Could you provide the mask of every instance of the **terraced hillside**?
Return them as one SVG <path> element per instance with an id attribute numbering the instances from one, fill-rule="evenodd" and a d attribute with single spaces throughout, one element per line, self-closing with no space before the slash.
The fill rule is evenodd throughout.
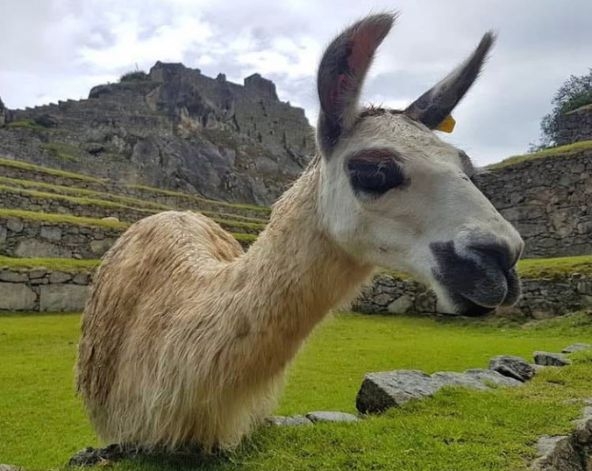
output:
<path id="1" fill-rule="evenodd" d="M 0 158 L 0 254 L 6 257 L 33 258 L 99 259 L 116 239 L 131 223 L 149 215 L 173 209 L 194 210 L 199 211 L 218 222 L 222 227 L 232 233 L 243 246 L 248 246 L 265 226 L 270 212 L 269 208 L 251 205 L 232 204 L 203 198 L 183 193 L 136 185 L 123 185 L 81 174 L 66 172 L 22 162 Z"/>

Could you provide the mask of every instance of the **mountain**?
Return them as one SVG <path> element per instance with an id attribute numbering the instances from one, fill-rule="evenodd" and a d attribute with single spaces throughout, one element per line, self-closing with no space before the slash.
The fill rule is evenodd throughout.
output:
<path id="1" fill-rule="evenodd" d="M 267 205 L 274 201 L 307 164 L 314 149 L 314 133 L 305 116 L 304 110 L 279 100 L 274 83 L 256 74 L 246 77 L 243 85 L 228 82 L 222 73 L 214 79 L 181 64 L 157 62 L 148 73 L 134 72 L 124 75 L 118 83 L 100 85 L 91 89 L 88 99 L 67 101 L 21 110 L 7 110 L 0 100 L 0 156 L 107 178 L 124 183 L 142 184 L 197 193 L 210 198 Z"/>

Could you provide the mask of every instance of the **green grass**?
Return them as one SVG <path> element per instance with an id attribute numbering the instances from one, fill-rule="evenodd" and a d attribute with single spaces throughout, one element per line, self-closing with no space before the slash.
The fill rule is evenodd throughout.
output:
<path id="1" fill-rule="evenodd" d="M 66 143 L 58 142 L 50 142 L 41 145 L 41 148 L 47 151 L 51 155 L 59 160 L 66 162 L 76 162 L 80 161 L 80 157 L 81 153 L 79 149 L 72 145 Z"/>
<path id="2" fill-rule="evenodd" d="M 541 259 L 524 259 L 519 261 L 517 266 L 520 276 L 526 278 L 533 278 L 560 277 L 571 273 L 592 274 L 592 255 L 583 255 L 579 256 Z"/>
<path id="3" fill-rule="evenodd" d="M 128 223 L 85 217 L 80 217 L 63 214 L 37 212 L 14 209 L 8 209 L 0 208 L 0 218 L 15 218 L 61 224 L 69 224 L 83 226 L 108 228 L 117 229 L 124 229 L 128 227 Z"/>
<path id="4" fill-rule="evenodd" d="M 580 414 L 582 404 L 573 403 L 574 399 L 589 397 L 592 372 L 592 354 L 579 354 L 575 364 L 566 368 L 545 370 L 526 386 L 516 389 L 499 389 L 486 393 L 461 390 L 446 390 L 429 399 L 392 410 L 384 416 L 371 418 L 356 424 L 326 424 L 303 428 L 265 428 L 258 431 L 235 453 L 198 462 L 193 459 L 171 458 L 146 458 L 115 465 L 112 469 L 136 471 L 197 469 L 226 470 L 330 470 L 334 469 L 420 471 L 526 470 L 534 454 L 533 444 L 540 435 L 566 433 L 571 427 L 570 421 Z M 486 366 L 488 359 L 495 354 L 515 354 L 530 358 L 534 350 L 557 351 L 571 342 L 592 340 L 592 319 L 590 314 L 581 314 L 530 325 L 501 328 L 477 322 L 440 322 L 426 318 L 369 316 L 344 314 L 329 319 L 316 330 L 290 369 L 286 388 L 277 413 L 292 414 L 321 409 L 353 411 L 356 392 L 365 372 L 406 368 L 421 369 L 428 372 Z M 0 426 L 0 456 L 3 462 L 22 465 L 30 469 L 46 469 L 61 466 L 72 453 L 88 445 L 98 444 L 73 391 L 73 367 L 79 330 L 79 317 L 75 315 L 15 315 L 0 317 Z"/>
<path id="5" fill-rule="evenodd" d="M 218 205 L 222 207 L 251 210 L 261 212 L 263 216 L 270 215 L 271 209 L 267 207 L 248 204 L 233 203 L 223 202 L 225 201 L 212 200 L 197 196 L 175 191 L 143 185 L 126 185 L 132 189 L 141 190 L 156 194 L 161 194 L 167 196 L 177 197 Z"/>
<path id="6" fill-rule="evenodd" d="M 554 147 L 528 154 L 513 156 L 506 159 L 500 162 L 489 165 L 486 168 L 490 170 L 494 170 L 517 164 L 526 161 L 549 157 L 555 157 L 569 155 L 587 150 L 592 150 L 592 140 L 586 140 L 562 146 Z"/>
<path id="7" fill-rule="evenodd" d="M 0 166 L 10 167 L 33 172 L 41 173 L 49 175 L 77 180 L 103 184 L 104 180 L 91 177 L 86 175 L 54 169 L 37 165 L 22 161 L 6 159 L 7 158 L 0 158 Z"/>
<path id="8" fill-rule="evenodd" d="M 24 129 L 41 130 L 45 128 L 31 119 L 22 119 L 20 120 L 11 121 L 5 125 L 9 128 L 15 128 Z"/>
<path id="9" fill-rule="evenodd" d="M 88 259 L 84 259 L 46 258 L 17 258 L 2 256 L 0 254 L 0 268 L 21 269 L 25 269 L 44 268 L 48 269 L 68 272 L 89 271 L 93 271 L 99 264 L 101 260 Z"/>
<path id="10" fill-rule="evenodd" d="M 133 207 L 157 210 L 169 210 L 174 209 L 169 206 L 160 203 L 143 200 L 136 198 L 81 188 L 47 183 L 31 180 L 10 178 L 0 176 L 0 184 L 9 185 L 12 187 L 18 187 L 37 190 L 65 196 L 72 196 L 82 198 L 90 198 L 100 200 L 109 201 L 125 205 L 129 207 Z"/>

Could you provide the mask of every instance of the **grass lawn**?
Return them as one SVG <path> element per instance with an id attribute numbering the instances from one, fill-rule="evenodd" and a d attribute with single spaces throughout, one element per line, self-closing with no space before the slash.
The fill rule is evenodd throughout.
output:
<path id="1" fill-rule="evenodd" d="M 485 168 L 493 170 L 513 165 L 526 161 L 543 158 L 569 155 L 592 149 L 592 140 L 585 140 L 561 146 L 553 147 L 527 154 L 512 156 L 502 161 L 490 165 Z"/>
<path id="2" fill-rule="evenodd" d="M 394 469 L 398 471 L 460 470 L 526 470 L 534 452 L 533 445 L 539 435 L 567 432 L 583 406 L 566 400 L 591 397 L 592 355 L 580 354 L 572 367 L 545 370 L 526 386 L 516 389 L 498 389 L 487 393 L 458 390 L 443 391 L 434 398 L 406 406 L 356 424 L 323 424 L 312 427 L 261 429 L 235 453 L 201 462 L 185 458 L 149 458 L 116 464 L 113 469 L 130 471 L 188 469 L 228 470 L 233 469 L 260 470 Z M 515 354 L 530 358 L 534 350 L 558 351 L 569 343 L 592 341 L 592 315 L 580 313 L 565 318 L 513 326 L 490 321 L 435 320 L 426 318 L 340 314 L 330 318 L 317 329 L 290 369 L 287 386 L 277 412 L 281 414 L 305 413 L 314 410 L 340 410 L 353 412 L 355 396 L 365 372 L 406 368 L 421 369 L 427 372 L 485 367 L 489 358 L 497 354 Z M 73 368 L 79 325 L 79 315 L 15 315 L 0 316 L 0 462 L 21 465 L 29 469 L 60 468 L 74 451 L 97 442 L 73 390 Z"/>

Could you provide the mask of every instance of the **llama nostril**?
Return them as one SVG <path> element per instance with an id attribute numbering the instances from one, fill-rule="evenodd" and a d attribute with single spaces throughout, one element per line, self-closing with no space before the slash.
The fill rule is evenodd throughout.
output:
<path id="1" fill-rule="evenodd" d="M 507 272 L 517 263 L 520 253 L 514 252 L 507 246 L 504 244 L 476 244 L 469 247 L 469 248 L 480 255 L 480 257 L 489 263 L 495 263 L 502 271 Z"/>

